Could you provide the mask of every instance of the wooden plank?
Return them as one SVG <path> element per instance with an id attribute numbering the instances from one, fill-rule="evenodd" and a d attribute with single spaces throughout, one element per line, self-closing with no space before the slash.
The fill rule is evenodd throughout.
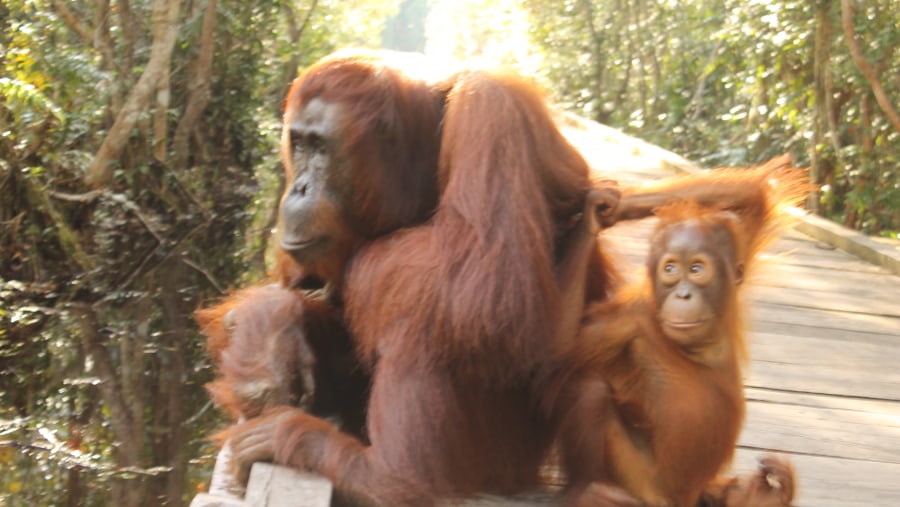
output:
<path id="1" fill-rule="evenodd" d="M 747 402 L 747 417 L 738 445 L 753 448 L 777 450 L 803 454 L 887 463 L 900 464 L 900 414 L 885 414 L 755 401 Z"/>
<path id="2" fill-rule="evenodd" d="M 783 390 L 774 388 L 764 388 L 745 386 L 745 396 L 748 401 L 754 401 L 831 409 L 865 413 L 888 414 L 895 417 L 900 416 L 900 402 L 894 401 L 848 396 L 834 396 Z M 802 420 L 797 423 L 802 425 Z"/>
<path id="3" fill-rule="evenodd" d="M 856 339 L 851 335 L 846 335 L 848 339 L 847 343 L 838 342 L 834 340 L 820 337 L 813 333 L 797 336 L 770 333 L 759 331 L 753 331 L 748 334 L 753 360 L 763 362 L 784 362 L 799 370 L 811 367 L 841 367 L 847 369 L 849 374 L 880 375 L 884 372 L 895 370 L 900 374 L 896 362 L 900 358 L 897 353 L 898 343 L 887 343 L 883 340 L 866 341 L 867 334 L 862 334 Z"/>
<path id="4" fill-rule="evenodd" d="M 900 400 L 900 376 L 896 373 L 886 374 L 884 368 L 880 369 L 877 374 L 860 374 L 865 371 L 864 365 L 857 368 L 845 368 L 830 366 L 817 366 L 813 368 L 799 368 L 787 362 L 772 362 L 757 360 L 751 363 L 750 369 L 746 374 L 746 384 L 756 387 L 779 387 L 786 390 L 807 392 L 840 396 L 859 396 L 891 400 Z"/>
<path id="5" fill-rule="evenodd" d="M 748 280 L 753 285 L 788 287 L 813 291 L 836 292 L 868 297 L 892 292 L 900 295 L 900 277 L 892 276 L 874 276 L 870 273 L 865 273 L 853 271 L 844 271 L 837 273 L 820 268 L 807 266 L 787 265 L 776 260 L 760 265 Z"/>
<path id="6" fill-rule="evenodd" d="M 763 319 L 754 319 L 750 326 L 751 338 L 751 344 L 754 340 L 753 333 L 765 333 L 783 336 L 789 339 L 796 336 L 805 337 L 814 337 L 839 343 L 821 344 L 826 347 L 839 347 L 843 346 L 850 347 L 856 343 L 869 343 L 883 345 L 889 348 L 893 354 L 900 339 L 900 335 L 889 332 L 866 332 L 859 330 L 838 329 L 826 327 L 816 327 L 806 324 L 794 324 L 776 321 L 767 321 Z M 885 318 L 892 321 L 897 320 Z M 751 313 L 752 317 L 756 313 Z M 878 326 L 873 326 L 880 330 Z"/>
<path id="7" fill-rule="evenodd" d="M 816 244 L 817 248 L 835 250 L 838 249 L 832 245 L 825 243 L 799 231 L 793 227 L 789 227 L 783 232 L 783 237 L 788 239 L 808 242 Z"/>
<path id="8" fill-rule="evenodd" d="M 843 251 L 835 249 L 826 244 L 815 240 L 807 236 L 797 236 L 789 235 L 785 233 L 768 248 L 773 252 L 785 253 L 789 255 L 793 253 L 801 256 L 815 258 L 827 258 L 831 259 L 851 261 L 855 264 L 875 267 L 880 270 L 877 266 L 856 257 Z"/>
<path id="9" fill-rule="evenodd" d="M 747 294 L 750 300 L 763 302 L 788 307 L 814 309 L 847 313 L 857 313 L 875 316 L 892 317 L 900 317 L 900 306 L 897 299 L 885 294 L 881 294 L 872 299 L 862 300 L 849 295 L 836 292 L 819 292 L 813 293 L 799 289 L 780 287 L 755 286 Z M 900 329 L 899 325 L 894 329 Z"/>
<path id="10" fill-rule="evenodd" d="M 879 267 L 854 258 L 846 258 L 827 256 L 822 256 L 807 252 L 801 254 L 796 251 L 780 251 L 776 249 L 771 252 L 780 255 L 779 262 L 786 265 L 791 265 L 817 267 L 832 270 L 839 273 L 849 271 L 862 272 L 889 275 Z"/>
<path id="11" fill-rule="evenodd" d="M 234 477 L 232 473 L 233 463 L 233 456 L 230 443 L 226 442 L 217 455 L 211 478 L 208 493 L 210 497 L 205 500 L 215 505 L 221 505 L 226 506 L 231 504 L 227 501 L 229 498 L 234 501 L 243 502 L 243 497 L 245 490 L 244 485 L 238 482 Z"/>
<path id="12" fill-rule="evenodd" d="M 798 230 L 837 247 L 871 263 L 882 266 L 893 273 L 900 274 L 900 250 L 895 243 L 886 243 L 875 241 L 857 231 L 844 228 L 822 217 L 814 215 L 805 215 L 796 226 Z"/>
<path id="13" fill-rule="evenodd" d="M 229 496 L 221 496 L 203 493 L 200 493 L 193 498 L 190 504 L 190 507 L 246 507 L 246 506 L 242 499 Z"/>
<path id="14" fill-rule="evenodd" d="M 250 507 L 329 507 L 331 503 L 332 491 L 332 483 L 323 477 L 306 473 L 290 468 L 261 462 L 253 464 L 245 498 L 245 506 Z"/>
<path id="15" fill-rule="evenodd" d="M 750 349 L 753 360 L 745 374 L 745 383 L 750 386 L 841 396 L 852 396 L 900 401 L 900 371 L 897 367 L 897 344 L 856 342 L 851 345 L 812 336 L 789 336 L 755 332 L 750 335 Z"/>
<path id="16" fill-rule="evenodd" d="M 816 333 L 820 329 L 842 330 L 849 332 L 859 332 L 896 336 L 900 331 L 900 322 L 897 318 L 859 313 L 853 313 L 796 307 L 789 305 L 778 304 L 767 300 L 752 301 L 751 312 L 752 321 L 754 326 L 761 322 L 776 323 L 784 325 L 806 326 L 810 328 L 810 333 Z"/>

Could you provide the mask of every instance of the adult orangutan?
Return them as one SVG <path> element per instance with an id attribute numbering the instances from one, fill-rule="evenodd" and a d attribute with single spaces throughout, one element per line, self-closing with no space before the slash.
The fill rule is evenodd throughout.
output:
<path id="1" fill-rule="evenodd" d="M 353 252 L 367 239 L 352 233 L 379 229 L 339 223 L 345 212 L 357 217 L 391 217 L 382 208 L 408 202 L 407 194 L 385 198 L 385 191 L 408 185 L 385 164 L 386 177 L 377 178 L 366 164 L 386 150 L 402 160 L 413 147 L 405 131 L 390 139 L 364 144 L 361 135 L 394 130 L 408 120 L 393 109 L 429 92 L 427 107 L 443 116 L 443 129 L 415 128 L 418 138 L 440 133 L 441 158 L 429 175 L 414 175 L 439 187 L 441 199 L 429 221 L 363 246 L 352 263 L 342 293 L 348 319 L 365 362 L 375 367 L 368 417 L 370 451 L 362 452 L 361 442 L 336 433 L 336 428 L 303 412 L 268 411 L 232 432 L 236 459 L 246 463 L 283 451 L 276 461 L 305 467 L 305 453 L 326 452 L 320 467 L 348 467 L 330 474 L 338 493 L 364 504 L 423 505 L 435 494 L 468 494 L 484 491 L 513 492 L 537 484 L 539 470 L 554 433 L 532 400 L 538 364 L 553 353 L 559 302 L 558 278 L 564 278 L 566 247 L 573 237 L 588 236 L 594 272 L 568 278 L 597 288 L 594 298 L 602 296 L 609 271 L 593 245 L 594 236 L 572 226 L 582 214 L 591 185 L 586 163 L 556 130 L 541 96 L 521 80 L 478 73 L 458 75 L 447 85 L 427 85 L 409 80 L 368 58 L 333 58 L 310 71 L 293 86 L 287 105 L 285 128 L 286 159 L 304 164 L 282 201 L 282 246 L 302 265 L 318 257 L 317 250 L 340 243 L 339 252 Z M 335 189 L 344 193 L 330 221 L 309 223 L 297 217 L 316 205 L 316 199 Z M 306 422 L 348 446 L 333 455 L 317 444 L 308 447 Z M 613 209 L 619 193 L 607 190 L 593 206 Z M 340 270 L 329 264 L 318 272 L 328 280 L 341 279 Z M 574 336 L 581 309 L 564 335 Z M 366 108 L 386 108 L 389 114 L 374 115 Z M 424 106 L 419 100 L 414 110 L 419 115 Z M 442 315 L 428 313 L 443 309 L 451 313 Z M 500 369 L 494 361 L 511 363 Z"/>
<path id="2" fill-rule="evenodd" d="M 588 306 L 582 341 L 578 342 L 580 368 L 576 368 L 569 389 L 597 388 L 578 376 L 591 371 L 608 385 L 613 404 L 600 400 L 594 407 L 593 420 L 587 407 L 562 437 L 565 456 L 579 464 L 570 466 L 576 486 L 593 480 L 611 480 L 649 506 L 694 507 L 703 495 L 703 504 L 742 507 L 765 505 L 787 506 L 793 497 L 793 468 L 773 456 L 766 459 L 759 475 L 723 482 L 712 481 L 732 457 L 745 409 L 740 365 L 746 358 L 743 319 L 745 312 L 739 289 L 758 252 L 777 234 L 781 206 L 797 202 L 805 190 L 802 171 L 774 171 L 787 160 L 779 159 L 754 171 L 718 172 L 721 179 L 745 182 L 755 188 L 763 189 L 767 180 L 777 176 L 777 184 L 759 193 L 759 197 L 736 208 L 703 207 L 689 201 L 679 201 L 658 209 L 659 224 L 651 242 L 646 279 L 619 294 L 611 301 Z"/>
<path id="3" fill-rule="evenodd" d="M 540 467 L 554 438 L 556 418 L 541 408 L 548 374 L 568 359 L 585 300 L 603 300 L 615 274 L 593 242 L 590 223 L 578 218 L 602 209 L 598 221 L 612 224 L 625 209 L 624 219 L 638 217 L 677 194 L 705 201 L 744 200 L 756 193 L 745 185 L 706 178 L 686 179 L 646 194 L 635 193 L 617 207 L 618 192 L 605 186 L 592 190 L 587 164 L 559 133 L 541 96 L 532 85 L 514 77 L 467 71 L 435 83 L 414 79 L 370 54 L 343 54 L 324 59 L 295 82 L 287 96 L 282 151 L 290 181 L 281 206 L 281 247 L 292 259 L 281 258 L 284 284 L 315 278 L 342 289 L 337 296 L 361 358 L 373 375 L 367 418 L 369 446 L 329 422 L 293 407 L 265 408 L 259 416 L 229 430 L 236 458 L 244 470 L 255 460 L 269 460 L 322 473 L 334 482 L 337 494 L 358 505 L 429 505 L 438 496 L 459 497 L 484 492 L 515 493 L 538 485 Z M 285 317 L 271 315 L 261 306 L 247 317 L 267 322 Z M 304 306 L 303 318 L 286 321 L 308 340 Z M 575 261 L 586 244 L 587 260 L 582 272 Z M 609 502 L 620 498 L 612 488 L 601 488 Z"/>
<path id="4" fill-rule="evenodd" d="M 426 221 L 437 204 L 437 162 L 443 105 L 437 85 L 413 79 L 375 54 L 355 53 L 327 57 L 293 85 L 287 101 L 281 147 L 287 187 L 282 199 L 275 273 L 270 284 L 241 290 L 220 304 L 197 313 L 220 377 L 208 387 L 213 398 L 237 419 L 252 417 L 273 406 L 296 405 L 325 416 L 337 416 L 345 429 L 362 436 L 369 378 L 356 359 L 343 315 L 340 291 L 346 263 L 357 246 L 393 230 Z"/>
<path id="5" fill-rule="evenodd" d="M 338 492 L 359 504 L 427 505 L 437 496 L 464 496 L 482 492 L 513 493 L 539 485 L 539 471 L 555 433 L 555 419 L 541 409 L 545 379 L 567 357 L 584 301 L 604 298 L 612 270 L 590 240 L 586 261 L 571 261 L 581 226 L 571 226 L 583 211 L 590 186 L 587 164 L 557 131 L 541 95 L 521 79 L 468 71 L 436 85 L 413 81 L 367 56 L 336 56 L 321 63 L 295 82 L 288 97 L 282 155 L 297 167 L 282 203 L 282 246 L 301 266 L 312 265 L 316 274 L 329 281 L 344 279 L 342 294 L 346 317 L 363 361 L 374 369 L 367 418 L 370 447 L 330 423 L 295 408 L 274 409 L 230 431 L 236 458 L 245 466 L 262 458 L 315 471 L 332 479 Z M 427 191 L 410 189 L 405 179 L 387 171 L 393 165 L 367 167 L 371 160 L 415 161 L 419 170 L 428 169 L 429 155 L 421 144 L 440 134 L 440 158 L 433 171 L 415 174 L 415 181 L 440 196 L 427 222 L 369 241 L 380 234 L 414 222 L 427 208 Z M 711 186 L 698 180 L 680 183 L 639 201 L 657 204 L 680 193 L 740 199 L 748 188 Z M 608 190 L 586 206 L 616 210 L 617 192 Z M 321 263 L 322 249 L 340 253 Z M 390 138 L 374 143 L 373 136 L 390 134 Z M 418 105 L 397 112 L 398 103 Z M 341 263 L 352 258 L 345 277 Z M 406 203 L 403 213 L 393 208 Z"/>

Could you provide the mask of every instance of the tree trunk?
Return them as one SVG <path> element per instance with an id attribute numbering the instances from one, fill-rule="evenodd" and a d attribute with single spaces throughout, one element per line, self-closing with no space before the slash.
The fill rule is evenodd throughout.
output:
<path id="1" fill-rule="evenodd" d="M 185 169 L 188 163 L 189 143 L 190 138 L 208 104 L 210 96 L 210 79 L 214 49 L 214 36 L 217 7 L 217 0 L 208 0 L 204 11 L 201 31 L 199 37 L 199 52 L 192 67 L 187 85 L 188 95 L 185 110 L 176 128 L 173 138 L 173 167 L 177 170 Z"/>
<path id="2" fill-rule="evenodd" d="M 95 372 L 100 381 L 99 387 L 105 404 L 110 414 L 110 423 L 119 445 L 115 449 L 115 461 L 119 468 L 139 468 L 141 451 L 143 446 L 143 432 L 142 421 L 138 420 L 128 404 L 128 400 L 111 358 L 98 330 L 101 328 L 95 309 L 86 303 L 73 303 L 71 307 L 78 321 L 82 346 L 93 361 Z M 112 495 L 114 504 L 124 507 L 135 507 L 140 504 L 141 488 L 138 478 L 123 478 L 115 481 Z"/>
<path id="3" fill-rule="evenodd" d="M 153 14 L 153 43 L 147 67 L 133 88 L 125 104 L 118 113 L 114 123 L 95 156 L 86 175 L 86 183 L 93 186 L 103 186 L 109 183 L 113 174 L 113 165 L 123 150 L 139 117 L 140 112 L 146 109 L 160 79 L 171 62 L 171 57 L 177 34 L 181 0 L 155 0 Z"/>
<path id="4" fill-rule="evenodd" d="M 296 21 L 297 16 L 290 2 L 285 2 L 283 6 L 284 13 L 287 19 L 287 27 L 291 42 L 294 47 L 299 47 L 299 43 L 302 36 L 305 31 L 318 4 L 318 0 L 313 0 L 307 10 L 304 18 L 302 24 L 298 25 Z M 284 83 L 277 98 L 279 102 L 285 97 L 290 86 L 293 81 L 297 76 L 297 72 L 299 65 L 299 52 L 294 51 L 285 66 L 282 75 L 282 80 Z"/>
<path id="5" fill-rule="evenodd" d="M 156 160 L 164 163 L 167 157 L 168 121 L 168 111 L 171 93 L 170 86 L 170 68 L 164 67 L 156 88 L 156 105 L 153 117 L 153 134 L 151 143 L 153 156 Z"/>
<path id="6" fill-rule="evenodd" d="M 605 68 L 604 35 L 597 29 L 594 8 L 592 2 L 585 0 L 579 3 L 582 16 L 585 18 L 590 35 L 591 82 L 590 87 L 593 91 L 592 95 L 593 115 L 593 119 L 604 124 L 607 120 L 603 111 L 601 96 L 603 88 L 603 83 Z"/>
<path id="7" fill-rule="evenodd" d="M 891 102 L 879 79 L 878 73 L 866 59 L 856 38 L 853 20 L 853 9 L 850 0 L 841 0 L 842 26 L 847 44 L 854 62 L 869 84 L 879 106 L 896 131 L 900 132 L 900 117 Z"/>
<path id="8" fill-rule="evenodd" d="M 809 173 L 810 181 L 814 186 L 807 201 L 807 208 L 819 214 L 823 214 L 824 208 L 821 202 L 821 187 L 829 177 L 833 169 L 831 158 L 827 156 L 825 151 L 829 112 L 827 108 L 829 101 L 826 95 L 826 76 L 830 55 L 829 49 L 831 42 L 830 17 L 831 6 L 829 2 L 821 2 L 815 13 L 815 32 L 813 62 L 814 95 L 815 99 L 813 129 L 813 141 L 810 150 L 811 165 Z"/>
<path id="9" fill-rule="evenodd" d="M 168 399 L 162 401 L 167 404 L 166 437 L 163 443 L 166 460 L 165 464 L 170 470 L 166 477 L 166 506 L 171 507 L 182 507 L 185 490 L 186 461 L 182 451 L 185 445 L 184 387 L 187 375 L 187 351 L 190 306 L 185 305 L 180 290 L 184 285 L 184 280 L 188 276 L 186 266 L 181 257 L 175 255 L 161 269 L 162 292 L 160 296 L 165 320 L 168 324 L 168 339 L 171 357 L 168 371 L 161 371 L 160 382 L 168 384 Z"/>
<path id="10" fill-rule="evenodd" d="M 120 36 L 122 41 L 121 62 L 122 69 L 133 69 L 133 61 L 136 43 L 136 35 L 138 32 L 138 27 L 135 21 L 135 17 L 130 4 L 129 0 L 116 0 L 116 12 L 119 18 Z"/>

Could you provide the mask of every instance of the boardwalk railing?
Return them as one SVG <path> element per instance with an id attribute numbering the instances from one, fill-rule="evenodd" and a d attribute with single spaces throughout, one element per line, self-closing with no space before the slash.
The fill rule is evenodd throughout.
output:
<path id="1" fill-rule="evenodd" d="M 332 485 L 327 479 L 288 468 L 265 463 L 256 463 L 253 467 L 244 498 L 235 493 L 211 488 L 210 493 L 198 494 L 189 507 L 329 507 L 331 503 Z"/>

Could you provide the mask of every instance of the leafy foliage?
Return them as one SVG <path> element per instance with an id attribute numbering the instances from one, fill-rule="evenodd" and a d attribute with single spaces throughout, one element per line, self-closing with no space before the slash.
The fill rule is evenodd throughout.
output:
<path id="1" fill-rule="evenodd" d="M 565 107 L 618 127 L 711 166 L 753 163 L 790 151 L 799 163 L 812 165 L 811 176 L 823 189 L 818 210 L 835 219 L 868 232 L 894 234 L 900 227 L 900 134 L 875 102 L 872 89 L 850 57 L 846 38 L 841 29 L 841 2 L 807 2 L 796 0 L 708 0 L 689 2 L 632 0 L 552 1 L 521 0 L 532 19 L 531 40 L 546 55 L 543 79 Z M 900 18 L 896 17 L 900 4 L 895 0 L 879 0 L 871 2 L 850 2 L 855 8 L 853 23 L 867 60 L 874 66 L 895 108 L 900 102 L 900 82 L 892 78 L 900 73 Z"/>
<path id="2" fill-rule="evenodd" d="M 265 268 L 264 252 L 281 177 L 277 151 L 279 116 L 284 89 L 298 69 L 339 45 L 377 42 L 383 19 L 397 10 L 395 1 L 374 2 L 323 0 L 248 2 L 193 0 L 182 2 L 174 53 L 150 103 L 144 106 L 122 154 L 115 160 L 112 182 L 97 189 L 85 185 L 85 174 L 131 90 L 146 67 L 154 39 L 153 1 L 80 3 L 9 0 L 0 7 L 0 329 L 0 505 L 182 505 L 209 476 L 213 451 L 207 438 L 220 422 L 201 386 L 210 378 L 210 366 L 190 313 L 205 300 L 216 297 L 245 278 L 260 279 Z M 178 152 L 172 138 L 203 82 L 208 83 L 209 97 L 183 151 Z M 206 8 L 213 6 L 211 69 L 205 79 L 200 65 Z"/>
<path id="3" fill-rule="evenodd" d="M 277 145 L 281 98 L 297 70 L 336 48 L 348 45 L 377 45 L 386 19 L 398 12 L 398 0 L 271 0 L 260 2 L 216 1 L 212 26 L 211 67 L 205 79 L 201 67 L 205 13 L 212 0 L 181 0 L 174 53 L 151 101 L 142 108 L 108 184 L 95 189 L 84 182 L 93 160 L 147 63 L 153 48 L 154 0 L 103 2 L 8 0 L 0 4 L 0 474 L 0 505 L 179 505 L 207 480 L 213 452 L 206 438 L 219 421 L 201 386 L 210 376 L 208 360 L 189 313 L 202 302 L 264 275 L 267 242 L 281 181 Z M 405 14 L 420 22 L 426 2 L 432 8 L 427 30 L 455 39 L 448 47 L 427 49 L 467 60 L 492 60 L 538 76 L 564 107 L 629 131 L 708 165 L 752 163 L 789 150 L 801 164 L 809 163 L 822 192 L 816 207 L 830 217 L 867 232 L 894 235 L 900 228 L 900 134 L 848 46 L 840 4 L 852 5 L 851 30 L 891 105 L 900 105 L 900 1 L 805 2 L 798 0 L 464 0 L 405 1 Z M 190 105 L 201 103 L 198 83 L 208 84 L 209 96 L 183 147 L 172 140 Z"/>

